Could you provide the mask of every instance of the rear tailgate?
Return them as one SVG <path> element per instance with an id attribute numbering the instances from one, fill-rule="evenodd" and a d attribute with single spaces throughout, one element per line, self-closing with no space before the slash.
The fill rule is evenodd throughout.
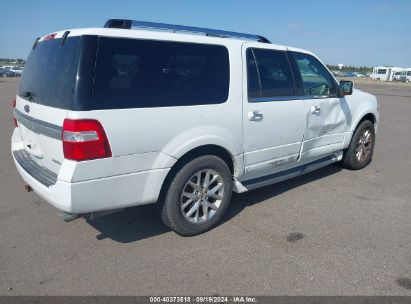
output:
<path id="1" fill-rule="evenodd" d="M 29 102 L 17 96 L 16 100 L 15 117 L 18 122 L 18 130 L 23 142 L 24 149 L 33 161 L 42 167 L 46 168 L 56 174 L 58 174 L 61 163 L 64 158 L 61 139 L 62 125 L 68 111 L 63 109 L 53 108 Z"/>
<path id="2" fill-rule="evenodd" d="M 80 50 L 80 36 L 76 36 L 62 39 L 63 33 L 48 35 L 35 44 L 27 60 L 16 99 L 15 116 L 18 122 L 18 131 L 22 140 L 24 149 L 20 154 L 26 162 L 37 168 L 42 167 L 47 172 L 51 172 L 57 175 L 64 157 L 62 141 L 61 140 L 63 123 L 69 110 L 73 110 L 75 102 Z"/>

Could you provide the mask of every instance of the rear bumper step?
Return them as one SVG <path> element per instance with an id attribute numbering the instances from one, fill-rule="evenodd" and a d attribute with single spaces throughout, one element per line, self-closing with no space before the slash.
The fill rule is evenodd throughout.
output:
<path id="1" fill-rule="evenodd" d="M 29 153 L 23 149 L 19 150 L 13 151 L 13 155 L 21 167 L 30 175 L 35 179 L 45 186 L 49 187 L 56 184 L 57 180 L 57 174 L 44 167 L 41 166 L 34 161 Z"/>

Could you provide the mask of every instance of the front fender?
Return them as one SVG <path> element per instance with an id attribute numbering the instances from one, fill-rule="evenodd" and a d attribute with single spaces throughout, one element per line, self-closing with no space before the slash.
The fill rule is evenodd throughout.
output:
<path id="1" fill-rule="evenodd" d="M 368 114 L 372 114 L 375 119 L 375 125 L 377 125 L 379 120 L 378 103 L 376 97 L 368 93 L 366 93 L 356 89 L 351 96 L 347 96 L 347 103 L 350 109 L 351 115 L 352 115 L 352 119 L 350 127 L 350 132 L 354 132 L 362 118 Z"/>

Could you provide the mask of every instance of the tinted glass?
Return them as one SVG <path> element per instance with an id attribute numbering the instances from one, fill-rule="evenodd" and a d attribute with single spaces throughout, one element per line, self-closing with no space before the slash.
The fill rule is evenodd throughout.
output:
<path id="1" fill-rule="evenodd" d="M 387 70 L 383 69 L 382 70 L 378 70 L 377 73 L 380 74 L 386 74 Z"/>
<path id="2" fill-rule="evenodd" d="M 112 38 L 101 37 L 99 43 L 96 65 L 93 98 L 93 109 L 100 109 L 176 106 L 224 103 L 228 99 L 229 83 L 229 59 L 227 49 L 223 46 L 186 43 Z"/>
<path id="3" fill-rule="evenodd" d="M 246 58 L 250 60 L 248 64 L 250 68 L 249 73 L 253 74 L 254 65 L 256 65 L 257 72 L 258 72 L 260 91 L 260 96 L 255 96 L 255 91 L 253 87 L 249 87 L 249 97 L 263 97 L 267 98 L 272 97 L 278 97 L 291 96 L 295 95 L 294 81 L 289 63 L 286 55 L 284 51 L 267 50 L 259 49 L 248 49 L 247 53 L 253 53 L 254 57 L 248 54 Z M 253 58 L 255 58 L 255 64 L 253 62 Z M 252 81 L 248 82 L 254 85 Z"/>
<path id="4" fill-rule="evenodd" d="M 253 98 L 260 97 L 261 95 L 260 85 L 258 77 L 257 66 L 253 53 L 251 49 L 247 49 L 247 76 L 248 96 L 249 98 Z"/>
<path id="5" fill-rule="evenodd" d="M 80 37 L 69 37 L 62 46 L 61 39 L 56 39 L 39 42 L 35 48 L 31 51 L 24 68 L 24 72 L 20 84 L 18 95 L 33 102 L 48 106 L 66 109 L 72 109 L 74 101 L 74 93 L 75 87 L 80 45 Z"/>
<path id="6" fill-rule="evenodd" d="M 334 95 L 336 90 L 335 83 L 331 75 L 321 62 L 314 57 L 310 55 L 301 53 L 293 53 L 303 82 L 304 95 L 311 96 L 321 96 Z"/>

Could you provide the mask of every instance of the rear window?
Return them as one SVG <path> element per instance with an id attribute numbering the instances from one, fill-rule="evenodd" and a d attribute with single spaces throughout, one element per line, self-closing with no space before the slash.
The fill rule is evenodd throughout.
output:
<path id="1" fill-rule="evenodd" d="M 99 41 L 96 63 L 92 105 L 93 109 L 135 108 L 148 107 L 159 107 L 182 106 L 223 103 L 227 101 L 229 89 L 229 60 L 228 51 L 224 46 L 187 43 L 101 37 Z"/>
<path id="2" fill-rule="evenodd" d="M 79 54 L 80 44 L 80 37 L 69 37 L 62 46 L 61 39 L 55 39 L 39 42 L 36 47 L 32 50 L 25 65 L 23 75 L 20 84 L 18 94 L 21 97 L 42 105 L 65 109 L 73 109 L 74 95 Z"/>

